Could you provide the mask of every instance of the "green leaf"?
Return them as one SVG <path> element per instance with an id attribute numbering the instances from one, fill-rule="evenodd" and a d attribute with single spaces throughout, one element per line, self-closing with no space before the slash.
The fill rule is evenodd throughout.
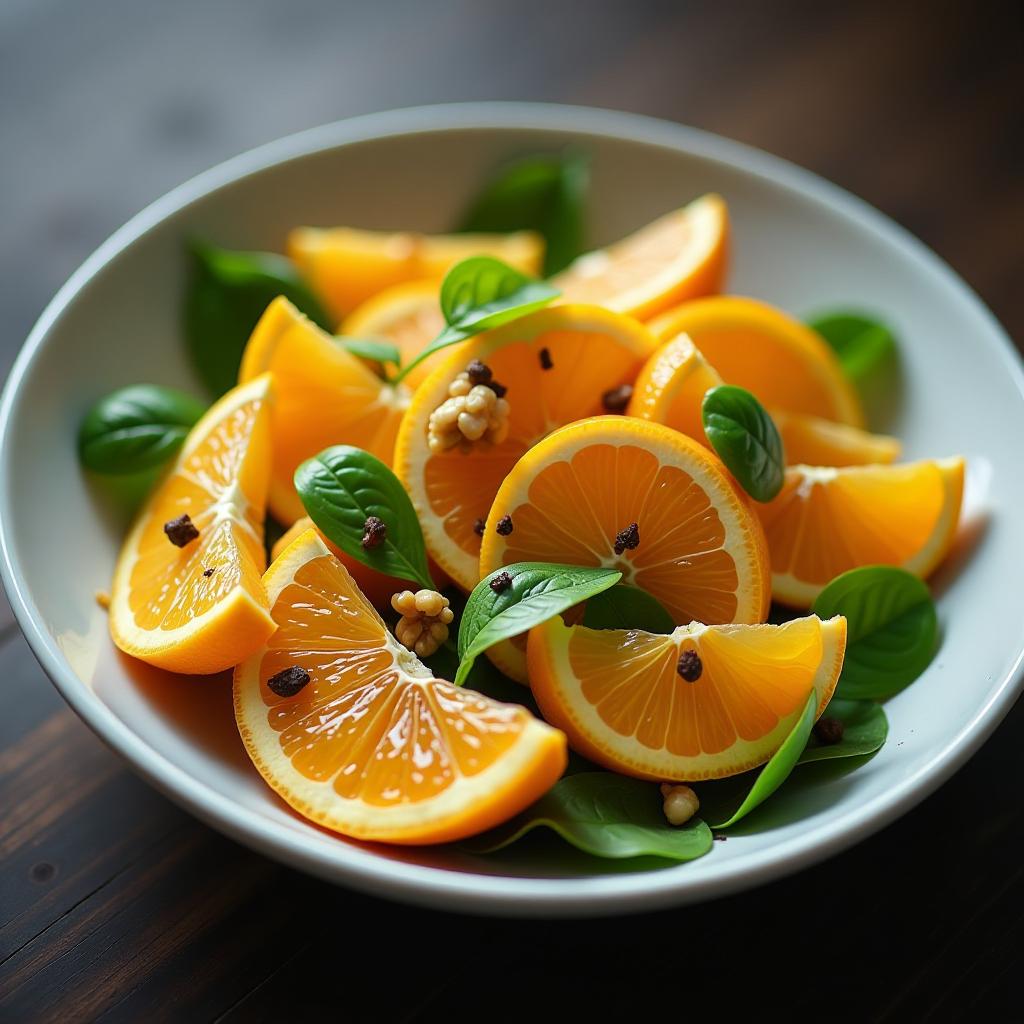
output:
<path id="1" fill-rule="evenodd" d="M 504 848 L 538 827 L 550 829 L 577 848 L 594 856 L 612 859 L 652 856 L 678 861 L 694 860 L 709 851 L 713 842 L 711 831 L 701 819 L 695 818 L 682 827 L 670 826 L 663 815 L 661 797 L 655 784 L 607 772 L 586 772 L 562 777 L 550 791 L 528 809 L 506 823 L 462 845 L 475 853 L 490 853 Z"/>
<path id="2" fill-rule="evenodd" d="M 388 342 L 366 339 L 337 336 L 336 341 L 352 354 L 361 358 L 382 363 L 389 363 L 399 366 L 401 362 L 401 354 L 397 345 Z"/>
<path id="3" fill-rule="evenodd" d="M 617 583 L 622 575 L 620 571 L 598 567 L 580 567 L 537 562 L 515 563 L 497 570 L 479 582 L 470 595 L 461 619 L 458 642 L 460 665 L 454 683 L 462 685 L 477 656 L 498 642 L 520 634 Z M 500 573 L 507 573 L 511 580 L 508 586 L 497 592 L 489 585 Z"/>
<path id="4" fill-rule="evenodd" d="M 837 614 L 846 616 L 848 633 L 845 658 L 836 694 L 844 699 L 881 699 L 894 695 L 915 680 L 931 662 L 937 648 L 938 626 L 934 602 L 926 585 L 906 570 L 888 566 L 869 566 L 848 571 L 833 580 L 820 592 L 811 610 L 823 619 Z"/>
<path id="5" fill-rule="evenodd" d="M 775 753 L 760 771 L 742 802 L 727 820 L 720 824 L 710 826 L 714 829 L 725 829 L 735 824 L 761 804 L 781 786 L 798 762 L 805 749 L 815 721 L 818 696 L 812 689 L 803 709 L 789 734 Z"/>
<path id="6" fill-rule="evenodd" d="M 822 717 L 835 717 L 844 724 L 843 740 L 835 744 L 821 744 L 812 733 L 808 744 L 797 761 L 798 765 L 826 760 L 867 755 L 875 752 L 883 746 L 888 734 L 888 723 L 883 707 L 872 701 L 854 701 L 832 698 Z"/>
<path id="7" fill-rule="evenodd" d="M 81 461 L 88 469 L 105 474 L 134 474 L 160 465 L 177 452 L 191 428 L 203 414 L 205 406 L 190 395 L 166 387 L 151 385 L 136 385 L 114 391 L 99 400 L 87 413 L 79 428 L 78 447 Z"/>
<path id="8" fill-rule="evenodd" d="M 564 153 L 530 156 L 507 165 L 489 180 L 467 209 L 456 230 L 463 232 L 505 233 L 521 230 L 532 230 L 542 235 L 546 242 L 544 274 L 547 278 L 563 269 L 584 251 L 584 208 L 589 179 L 589 159 L 586 154 L 571 150 Z"/>
<path id="9" fill-rule="evenodd" d="M 844 370 L 856 382 L 860 383 L 886 361 L 893 357 L 896 351 L 895 337 L 889 328 L 882 323 L 860 314 L 848 312 L 833 312 L 822 314 L 809 320 L 807 324 L 824 338 L 836 353 Z"/>
<path id="10" fill-rule="evenodd" d="M 492 257 L 478 256 L 461 261 L 451 268 L 441 284 L 440 305 L 447 324 L 446 328 L 409 363 L 403 368 L 396 379 L 401 380 L 410 370 L 436 351 L 513 320 L 545 306 L 561 293 L 546 283 L 530 277 Z"/>
<path id="11" fill-rule="evenodd" d="M 398 479 L 384 463 L 362 449 L 341 445 L 326 449 L 300 465 L 294 474 L 295 486 L 309 516 L 326 537 L 349 555 L 380 572 L 414 582 L 425 588 L 434 589 L 428 567 L 426 551 L 420 526 L 409 497 Z M 386 539 L 378 546 L 367 551 L 361 544 L 366 518 L 371 515 L 380 518 L 386 525 Z"/>
<path id="12" fill-rule="evenodd" d="M 782 442 L 774 423 L 761 404 L 748 390 L 732 385 L 721 385 L 708 390 L 702 402 L 702 418 L 707 439 L 732 474 L 744 489 L 758 501 L 768 502 L 778 494 L 783 484 L 785 463 Z"/>
<path id="13" fill-rule="evenodd" d="M 620 583 L 587 600 L 581 625 L 594 629 L 632 629 L 661 634 L 672 633 L 676 625 L 671 615 L 658 600 L 641 588 Z"/>
<path id="14" fill-rule="evenodd" d="M 282 294 L 321 327 L 330 330 L 329 318 L 320 303 L 303 281 L 291 261 L 277 254 L 228 251 L 203 242 L 192 242 L 189 247 L 191 266 L 184 307 L 184 324 L 190 355 L 200 376 L 214 394 L 219 395 L 236 385 L 242 353 L 252 331 L 268 304 Z"/>

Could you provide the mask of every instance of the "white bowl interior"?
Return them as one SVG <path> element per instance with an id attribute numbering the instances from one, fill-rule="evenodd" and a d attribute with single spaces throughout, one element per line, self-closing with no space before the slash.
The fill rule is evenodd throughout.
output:
<path id="1" fill-rule="evenodd" d="M 76 709 L 155 783 L 213 823 L 251 844 L 323 875 L 427 903 L 524 913 L 555 909 L 586 912 L 686 901 L 766 877 L 851 842 L 919 799 L 969 754 L 1010 705 L 1024 619 L 1024 550 L 1016 513 L 1024 504 L 1018 439 L 1024 436 L 1020 367 L 996 324 L 964 286 L 925 250 L 868 208 L 812 177 L 760 154 L 683 129 L 598 112 L 502 108 L 412 112 L 325 128 L 240 160 L 178 191 L 129 225 L 77 275 L 45 315 L 12 377 L 5 401 L 0 527 L 13 603 L 43 663 Z M 601 865 L 589 878 L 552 847 L 539 848 L 527 866 L 440 849 L 392 851 L 353 844 L 305 823 L 276 798 L 250 766 L 234 729 L 227 678 L 178 679 L 123 658 L 112 648 L 94 592 L 107 587 L 126 518 L 124 503 L 79 470 L 74 441 L 79 419 L 95 398 L 117 386 L 146 380 L 197 389 L 184 354 L 179 318 L 183 278 L 183 240 L 193 232 L 230 247 L 279 249 L 290 226 L 304 224 L 445 230 L 484 173 L 506 157 L 576 143 L 593 154 L 590 230 L 595 245 L 608 241 L 703 192 L 715 190 L 727 197 L 735 230 L 731 291 L 763 298 L 799 314 L 837 304 L 876 309 L 895 327 L 902 345 L 903 389 L 886 426 L 904 439 L 907 457 L 964 453 L 970 460 L 969 511 L 957 552 L 936 580 L 944 639 L 942 651 L 922 679 L 888 704 L 891 738 L 880 754 L 855 773 L 823 780 L 696 862 L 675 867 Z M 357 141 L 382 130 L 399 134 Z"/>

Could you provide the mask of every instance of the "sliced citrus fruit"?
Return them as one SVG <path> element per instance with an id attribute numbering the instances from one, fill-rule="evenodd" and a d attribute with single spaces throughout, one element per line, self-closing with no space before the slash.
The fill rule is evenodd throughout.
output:
<path id="1" fill-rule="evenodd" d="M 399 645 L 350 577 L 313 530 L 295 539 L 263 577 L 277 630 L 268 643 L 235 669 L 234 686 L 235 719 L 250 757 L 269 785 L 295 810 L 326 828 L 362 839 L 414 844 L 453 841 L 497 825 L 535 800 L 558 779 L 566 764 L 565 735 L 534 718 L 521 706 L 504 704 L 434 677 L 411 652 Z"/>
<path id="2" fill-rule="evenodd" d="M 645 319 L 688 299 L 716 293 L 723 287 L 728 261 L 729 223 L 726 202 L 717 194 L 706 194 L 684 207 L 661 217 L 611 246 L 581 256 L 551 281 L 562 293 L 562 301 L 590 303 Z"/>
<path id="3" fill-rule="evenodd" d="M 803 464 L 822 466 L 846 466 L 893 463 L 899 456 L 902 446 L 898 439 L 885 435 L 875 434 L 850 426 L 812 416 L 772 410 L 771 414 L 782 439 L 787 465 Z"/>
<path id="4" fill-rule="evenodd" d="M 503 565 L 524 561 L 613 566 L 623 572 L 623 582 L 641 588 L 659 600 L 677 623 L 755 623 L 765 620 L 770 600 L 770 570 L 764 536 L 747 500 L 738 492 L 719 460 L 695 441 L 663 426 L 627 417 L 604 416 L 569 424 L 538 443 L 517 462 L 496 494 L 487 522 L 480 557 L 481 578 Z M 523 648 L 510 642 L 492 647 L 489 652 L 502 670 L 519 681 L 527 679 Z M 498 522 L 508 515 L 510 519 L 499 533 Z"/>
<path id="5" fill-rule="evenodd" d="M 819 716 L 832 696 L 844 660 L 847 621 L 839 615 L 824 622 L 814 615 L 779 625 L 683 625 L 667 636 L 635 630 L 597 630 L 567 625 L 557 616 L 530 631 L 528 652 L 531 686 L 545 718 L 565 731 L 574 750 L 618 772 L 647 779 L 689 781 L 718 778 L 748 770 L 766 762 L 784 740 L 814 691 Z"/>
<path id="6" fill-rule="evenodd" d="M 303 506 L 294 488 L 293 475 L 299 464 L 330 445 L 344 443 L 365 449 L 390 465 L 400 420 L 409 401 L 408 389 L 390 385 L 297 310 L 286 298 L 278 297 L 267 308 L 250 337 L 243 355 L 239 380 L 244 382 L 268 370 L 274 372 L 275 400 L 272 415 L 273 464 L 269 503 L 274 516 L 286 527 L 305 514 Z"/>
<path id="7" fill-rule="evenodd" d="M 468 234 L 431 236 L 407 232 L 385 232 L 346 228 L 323 229 L 299 227 L 288 235 L 287 252 L 338 322 L 372 296 L 390 286 L 413 280 L 431 279 L 438 282 L 455 263 L 474 255 L 491 255 L 531 275 L 540 274 L 545 245 L 539 235 L 526 231 L 507 234 Z"/>
<path id="8" fill-rule="evenodd" d="M 951 545 L 958 524 L 963 488 L 965 462 L 959 457 L 897 465 L 830 468 L 799 466 L 788 468 L 782 491 L 772 502 L 756 506 L 767 536 L 771 556 L 773 597 L 794 607 L 808 607 L 823 587 L 837 575 L 857 567 L 877 564 L 896 565 L 924 578 L 939 564 Z"/>
<path id="9" fill-rule="evenodd" d="M 725 381 L 751 390 L 766 407 L 811 415 L 862 428 L 865 422 L 858 397 L 845 375 L 834 352 L 816 332 L 785 313 L 765 303 L 739 296 L 717 296 L 686 302 L 650 321 L 651 330 L 660 341 L 667 341 L 684 332 Z"/>
<path id="10" fill-rule="evenodd" d="M 628 409 L 629 415 L 666 425 L 706 445 L 701 408 L 704 395 L 711 388 L 724 382 L 687 335 L 681 334 L 664 343 L 653 353 L 638 375 Z"/>
<path id="11" fill-rule="evenodd" d="M 109 621 L 113 641 L 123 652 L 174 672 L 205 674 L 228 669 L 261 647 L 276 627 L 268 612 L 261 576 L 265 563 L 263 524 L 270 469 L 269 407 L 271 380 L 269 373 L 227 392 L 193 427 L 173 467 L 146 502 L 124 542 L 112 585 Z M 191 529 L 185 523 L 171 524 L 187 515 Z"/>
<path id="12" fill-rule="evenodd" d="M 478 581 L 480 538 L 474 524 L 486 518 L 499 485 L 522 454 L 553 429 L 571 421 L 602 412 L 604 394 L 631 382 L 654 346 L 647 329 L 637 321 L 594 306 L 559 306 L 535 312 L 463 343 L 417 390 L 402 424 L 395 451 L 395 470 L 411 495 L 431 555 L 456 583 L 469 591 Z M 506 387 L 510 407 L 508 439 L 499 444 L 476 442 L 467 453 L 457 449 L 431 455 L 427 442 L 429 416 L 448 396 L 448 385 L 474 360 L 480 360 L 492 369 L 494 379 Z"/>
<path id="13" fill-rule="evenodd" d="M 345 319 L 342 325 L 342 333 L 352 337 L 385 339 L 395 344 L 399 349 L 403 364 L 409 363 L 421 350 L 441 332 L 445 325 L 439 302 L 439 286 L 436 280 L 406 282 L 387 288 L 364 302 Z M 440 350 L 412 368 L 403 380 L 412 391 L 451 353 Z"/>

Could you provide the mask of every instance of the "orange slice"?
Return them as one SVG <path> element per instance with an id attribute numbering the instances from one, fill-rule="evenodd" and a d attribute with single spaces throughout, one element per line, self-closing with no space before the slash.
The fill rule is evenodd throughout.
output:
<path id="1" fill-rule="evenodd" d="M 365 449 L 390 465 L 400 421 L 410 398 L 406 387 L 390 385 L 297 310 L 286 298 L 278 297 L 267 308 L 246 345 L 240 369 L 240 381 L 245 382 L 270 369 L 275 377 L 275 400 L 272 419 L 273 465 L 269 502 L 273 515 L 287 527 L 306 512 L 295 490 L 292 476 L 300 463 L 332 444 L 348 444 Z"/>
<path id="2" fill-rule="evenodd" d="M 287 252 L 338 322 L 372 296 L 386 288 L 408 281 L 431 279 L 438 283 L 455 263 L 475 255 L 493 256 L 524 272 L 535 276 L 540 273 L 544 254 L 544 240 L 536 233 L 526 231 L 509 234 L 467 234 L 431 236 L 407 232 L 384 232 L 345 228 L 323 229 L 300 227 L 290 232 L 287 242 Z"/>
<path id="3" fill-rule="evenodd" d="M 725 201 L 717 194 L 706 194 L 686 206 L 661 217 L 609 247 L 582 255 L 550 282 L 561 291 L 563 302 L 593 303 L 645 320 L 680 302 L 719 292 L 723 287 L 728 264 L 729 230 L 728 210 Z"/>
<path id="4" fill-rule="evenodd" d="M 936 567 L 948 551 L 956 531 L 961 506 L 965 464 L 961 457 L 900 465 L 833 468 L 798 466 L 788 469 L 782 491 L 772 502 L 756 506 L 767 536 L 771 556 L 773 596 L 794 607 L 809 607 L 822 588 L 834 577 L 856 567 L 879 564 L 899 566 L 923 578 Z"/>
<path id="5" fill-rule="evenodd" d="M 766 617 L 770 599 L 770 576 L 767 548 L 757 518 L 733 484 L 719 460 L 696 442 L 666 427 L 626 417 L 604 416 L 569 424 L 541 441 L 520 459 L 499 488 L 487 521 L 480 557 L 481 578 L 503 565 L 524 561 L 613 566 L 623 572 L 623 582 L 640 587 L 659 600 L 677 623 L 757 623 Z M 523 646 L 505 642 L 488 651 L 502 670 L 519 681 L 527 679 Z M 637 523 L 639 545 L 616 554 L 617 535 Z M 497 533 L 498 520 L 510 515 L 513 530 L 505 535 Z"/>
<path id="6" fill-rule="evenodd" d="M 264 375 L 225 394 L 192 429 L 174 465 L 144 505 L 123 545 L 112 585 L 109 621 L 113 641 L 123 652 L 170 671 L 202 674 L 218 672 L 234 665 L 262 646 L 276 627 L 269 614 L 261 576 L 264 567 L 263 524 L 270 469 L 269 408 L 271 375 Z M 181 548 L 170 541 L 163 525 L 187 514 L 199 536 Z"/>
<path id="7" fill-rule="evenodd" d="M 654 345 L 648 331 L 637 321 L 593 306 L 560 306 L 535 312 L 463 343 L 417 390 L 402 424 L 395 451 L 395 470 L 411 495 L 432 558 L 463 588 L 469 590 L 478 582 L 479 535 L 475 531 L 475 522 L 486 518 L 499 485 L 522 454 L 559 425 L 602 412 L 602 394 L 632 381 Z M 429 415 L 448 397 L 448 385 L 473 360 L 480 360 L 492 369 L 494 378 L 508 388 L 506 397 L 511 406 L 508 439 L 501 444 L 477 443 L 467 454 L 457 449 L 433 456 L 426 445 Z"/>
<path id="8" fill-rule="evenodd" d="M 388 340 L 398 347 L 404 364 L 408 363 L 444 329 L 445 323 L 439 304 L 439 284 L 435 281 L 414 281 L 393 286 L 380 292 L 362 304 L 346 318 L 342 325 L 342 334 L 352 337 Z M 403 380 L 412 391 L 442 362 L 451 354 L 447 351 L 440 350 L 414 367 Z"/>
<path id="9" fill-rule="evenodd" d="M 248 753 L 268 784 L 295 810 L 328 829 L 362 839 L 414 844 L 445 842 L 464 838 L 504 821 L 534 801 L 558 779 L 566 764 L 565 735 L 532 717 L 523 707 L 501 703 L 434 677 L 411 652 L 399 645 L 343 567 L 312 530 L 295 539 L 263 577 L 277 631 L 267 644 L 235 669 L 234 685 L 235 718 Z M 293 696 L 280 696 L 267 684 L 276 674 L 295 666 L 309 674 L 309 682 Z"/>
<path id="10" fill-rule="evenodd" d="M 811 416 L 772 410 L 771 414 L 782 439 L 786 460 L 789 465 L 846 466 L 893 463 L 899 456 L 902 446 L 898 439 L 885 435 L 875 434 L 850 426 Z"/>
<path id="11" fill-rule="evenodd" d="M 814 690 L 820 715 L 833 694 L 843 662 L 847 635 L 846 620 L 840 616 L 824 621 L 812 616 L 778 625 L 683 625 L 667 636 L 632 630 L 594 630 L 579 626 L 567 627 L 558 616 L 529 631 L 529 665 L 532 690 L 545 717 L 567 733 L 571 747 L 598 763 L 619 772 L 646 779 L 684 781 L 719 778 L 755 768 L 769 759 L 791 730 Z M 681 673 L 681 657 L 685 657 L 685 679 Z"/>
<path id="12" fill-rule="evenodd" d="M 653 320 L 649 326 L 659 341 L 667 341 L 684 332 L 725 381 L 751 390 L 766 407 L 823 418 L 862 428 L 865 420 L 858 397 L 845 375 L 835 354 L 820 335 L 782 311 L 757 300 L 734 296 L 718 296 L 687 302 Z"/>

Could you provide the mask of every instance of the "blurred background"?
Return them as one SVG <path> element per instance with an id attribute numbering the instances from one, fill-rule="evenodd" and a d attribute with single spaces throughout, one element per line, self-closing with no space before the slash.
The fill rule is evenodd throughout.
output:
<path id="1" fill-rule="evenodd" d="M 342 0 L 0 0 L 0 380 L 46 302 L 80 262 L 126 219 L 170 188 L 221 160 L 290 132 L 369 111 L 436 102 L 493 99 L 543 100 L 624 109 L 695 125 L 768 150 L 822 174 L 883 210 L 934 248 L 975 288 L 1015 338 L 1024 338 L 1020 275 L 1024 207 L 1024 5 L 1019 2 L 686 2 L 682 0 L 378 0 L 369 4 Z M 868 843 L 818 868 L 758 892 L 643 920 L 552 926 L 482 921 L 397 908 L 322 885 L 243 850 L 189 818 L 132 776 L 72 715 L 43 677 L 0 600 L 0 1020 L 239 1020 L 332 1018 L 394 1020 L 456 1019 L 485 1005 L 487 1020 L 519 1019 L 546 989 L 548 1010 L 595 1016 L 662 1011 L 670 993 L 683 1013 L 697 990 L 712 994 L 718 1010 L 764 1012 L 767 991 L 793 1015 L 841 1020 L 1010 1019 L 1024 919 L 1023 819 L 1005 779 L 1018 776 L 1024 719 L 1019 708 L 971 765 L 915 812 Z M 397 975 L 393 949 L 421 941 L 420 956 Z M 968 804 L 984 824 L 967 839 L 954 827 Z M 435 969 L 445 950 L 465 972 Z M 495 1001 L 492 968 L 500 973 L 503 996 Z"/>

